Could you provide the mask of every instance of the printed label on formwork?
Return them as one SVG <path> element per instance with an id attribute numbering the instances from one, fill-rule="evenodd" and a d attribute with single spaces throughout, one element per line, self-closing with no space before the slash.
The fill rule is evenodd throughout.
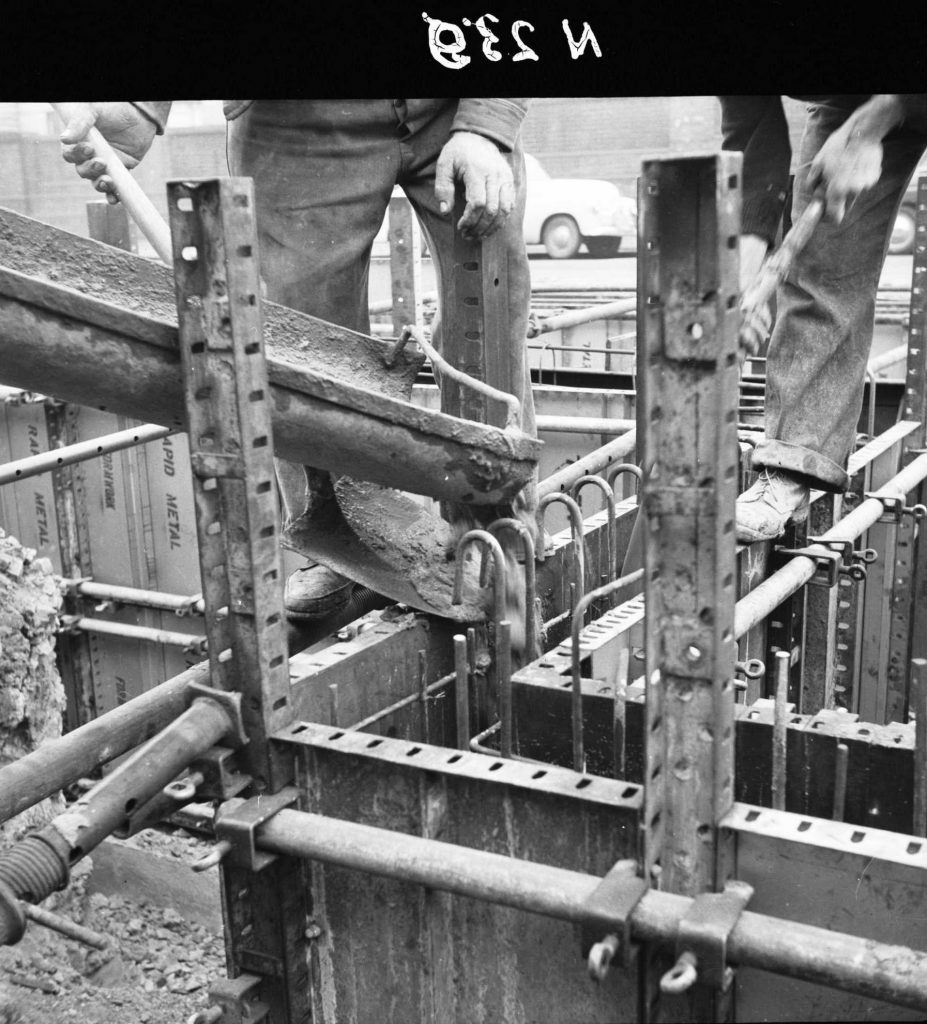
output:
<path id="1" fill-rule="evenodd" d="M 20 531 L 19 505 L 14 484 L 0 486 L 0 527 L 7 533 L 19 539 Z M 0 406 L 0 464 L 5 465 L 13 460 L 11 440 L 11 430 L 10 421 L 15 413 L 16 406 L 9 402 L 2 402 Z"/>
<path id="2" fill-rule="evenodd" d="M 2 487 L 6 522 L 16 522 L 16 527 L 10 529 L 24 546 L 35 549 L 38 557 L 49 557 L 55 570 L 60 572 L 61 566 L 53 473 L 47 472 Z M 7 454 L 10 462 L 46 453 L 51 447 L 48 433 L 45 400 L 3 405 L 8 449 Z"/>
<path id="3" fill-rule="evenodd" d="M 143 448 L 145 472 L 148 490 L 151 531 L 150 535 L 151 563 L 154 575 L 152 586 L 159 590 L 178 595 L 191 596 L 201 592 L 191 467 L 187 434 L 176 434 L 147 444 Z M 202 636 L 206 630 L 202 616 L 180 617 L 165 611 L 161 616 L 162 629 Z M 182 671 L 202 658 L 185 652 L 179 646 L 164 649 L 167 678 Z"/>
<path id="4" fill-rule="evenodd" d="M 81 463 L 80 511 L 85 521 L 94 582 L 124 587 L 144 587 L 138 568 L 138 552 L 134 544 L 138 506 L 123 452 L 110 452 Z M 144 668 L 145 652 L 143 643 L 136 639 L 92 633 L 90 646 L 97 714 L 117 708 L 138 691 L 137 679 Z M 75 425 L 78 437 L 81 441 L 105 437 L 123 429 L 127 424 L 114 414 L 82 407 L 77 410 Z M 150 613 L 129 604 L 118 604 L 87 613 L 108 621 L 133 626 L 155 626 Z"/>

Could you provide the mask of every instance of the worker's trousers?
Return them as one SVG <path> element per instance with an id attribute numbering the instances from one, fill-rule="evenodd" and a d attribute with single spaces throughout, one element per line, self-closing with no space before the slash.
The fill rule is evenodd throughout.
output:
<path id="1" fill-rule="evenodd" d="M 454 220 L 440 215 L 433 189 L 437 158 L 448 139 L 457 104 L 455 100 L 434 100 L 423 120 L 420 100 L 414 127 L 404 121 L 404 101 L 373 100 L 255 101 L 241 116 L 229 123 L 228 154 L 231 173 L 254 178 L 257 226 L 262 270 L 269 299 L 353 330 L 369 333 L 368 272 L 372 246 L 396 184 L 404 189 L 424 229 L 436 269 L 439 297 L 451 278 Z M 497 342 L 506 348 L 522 411 L 521 428 L 534 436 L 535 419 L 526 354 L 526 329 L 530 298 L 530 279 L 522 228 L 525 194 L 524 162 L 520 142 L 508 157 L 516 182 L 516 207 L 501 230 L 507 254 L 509 307 L 505 335 Z M 278 461 L 277 469 L 288 527 L 331 494 L 331 483 L 327 473 Z M 525 489 L 527 508 L 536 508 L 535 485 Z M 440 330 L 433 339 L 440 348 Z"/>
<path id="2" fill-rule="evenodd" d="M 777 317 L 770 342 L 767 367 L 765 439 L 754 449 L 753 465 L 807 475 L 812 486 L 838 492 L 848 488 L 847 461 L 855 445 L 873 331 L 877 288 L 895 217 L 903 194 L 927 142 L 924 135 L 902 128 L 887 136 L 883 145 L 883 170 L 878 184 L 858 197 L 839 225 L 821 222 L 777 293 Z M 793 221 L 798 218 L 812 197 L 807 182 L 811 162 L 829 136 L 843 123 L 849 112 L 822 104 L 810 108 L 804 131 L 794 189 Z"/>

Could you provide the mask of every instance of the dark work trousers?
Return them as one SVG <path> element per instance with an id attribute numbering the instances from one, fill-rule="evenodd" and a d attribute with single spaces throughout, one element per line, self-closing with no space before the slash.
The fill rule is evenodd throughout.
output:
<path id="1" fill-rule="evenodd" d="M 408 101 L 417 105 L 413 127 L 406 122 L 406 103 L 398 99 L 354 100 L 256 101 L 239 117 L 229 123 L 228 158 L 232 175 L 253 177 L 261 265 L 268 299 L 357 331 L 369 333 L 368 274 L 372 244 L 385 215 L 394 185 L 401 185 L 423 226 L 435 264 L 440 297 L 443 282 L 450 279 L 454 221 L 440 215 L 433 189 L 437 159 L 449 137 L 457 100 Z M 526 332 L 530 298 L 530 278 L 522 228 L 525 194 L 524 162 L 520 142 L 506 158 L 515 174 L 516 207 L 501 230 L 507 251 L 509 311 L 506 336 L 499 339 L 513 362 L 511 380 L 523 382 L 516 394 L 522 409 L 522 429 L 533 436 L 537 431 L 526 356 Z M 278 460 L 277 470 L 286 516 L 285 529 L 332 492 L 328 473 Z M 536 508 L 535 484 L 525 489 L 527 508 Z M 440 330 L 435 331 L 434 344 L 440 349 Z"/>
<path id="2" fill-rule="evenodd" d="M 927 144 L 924 134 L 901 128 L 890 133 L 883 141 L 883 165 L 879 182 L 856 199 L 839 225 L 821 222 L 776 293 L 776 317 L 768 352 L 766 388 L 765 437 L 754 449 L 752 465 L 805 476 L 812 487 L 830 491 L 845 491 L 849 484 L 847 460 L 854 449 L 873 334 L 877 289 L 894 221 L 908 183 Z M 797 220 L 812 197 L 807 182 L 811 163 L 829 136 L 842 125 L 852 111 L 819 103 L 810 107 L 804 129 L 794 187 L 792 222 Z M 623 569 L 627 573 L 643 564 L 641 526 L 636 521 Z"/>
<path id="3" fill-rule="evenodd" d="M 848 488 L 847 459 L 854 449 L 873 334 L 877 288 L 895 217 L 909 180 L 927 144 L 924 134 L 901 128 L 890 133 L 883 142 L 883 166 L 879 182 L 856 199 L 839 225 L 822 222 L 794 263 L 792 271 L 777 291 L 777 315 L 769 347 L 767 367 L 765 439 L 755 448 L 752 465 L 805 475 L 812 486 L 838 492 Z M 829 136 L 843 124 L 850 111 L 822 104 L 810 107 L 806 121 L 795 180 L 792 219 L 797 220 L 812 197 L 807 183 L 810 164 Z"/>

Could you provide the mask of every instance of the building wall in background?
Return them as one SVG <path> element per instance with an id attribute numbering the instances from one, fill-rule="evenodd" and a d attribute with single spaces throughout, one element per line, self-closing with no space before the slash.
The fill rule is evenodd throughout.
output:
<path id="1" fill-rule="evenodd" d="M 668 153 L 714 150 L 720 145 L 720 109 L 715 97 L 654 97 L 535 98 L 522 131 L 525 146 L 554 177 L 601 178 L 612 181 L 633 196 L 642 158 Z M 0 104 L 0 205 L 79 234 L 86 234 L 86 205 L 96 195 L 60 157 L 57 118 L 46 104 Z M 172 179 L 220 176 L 227 174 L 224 125 L 219 101 L 177 101 L 165 136 L 157 138 L 148 155 L 134 173 L 159 210 L 166 216 L 165 182 Z M 800 132 L 803 104 L 786 101 L 795 149 Z"/>

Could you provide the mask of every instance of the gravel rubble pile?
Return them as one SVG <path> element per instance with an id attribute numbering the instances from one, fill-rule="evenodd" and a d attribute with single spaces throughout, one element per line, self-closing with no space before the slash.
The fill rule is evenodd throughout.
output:
<path id="1" fill-rule="evenodd" d="M 223 937 L 200 924 L 186 922 L 182 908 L 157 906 L 148 900 L 87 891 L 91 867 L 88 858 L 75 867 L 69 887 L 42 903 L 45 908 L 105 935 L 110 940 L 106 949 L 96 950 L 31 922 L 22 940 L 16 946 L 0 947 L 0 1024 L 51 1024 L 78 1020 L 82 1024 L 180 1024 L 207 1005 L 207 991 L 212 982 L 226 974 Z M 133 844 L 163 857 L 193 860 L 209 845 L 181 830 L 147 830 L 132 839 Z"/>

